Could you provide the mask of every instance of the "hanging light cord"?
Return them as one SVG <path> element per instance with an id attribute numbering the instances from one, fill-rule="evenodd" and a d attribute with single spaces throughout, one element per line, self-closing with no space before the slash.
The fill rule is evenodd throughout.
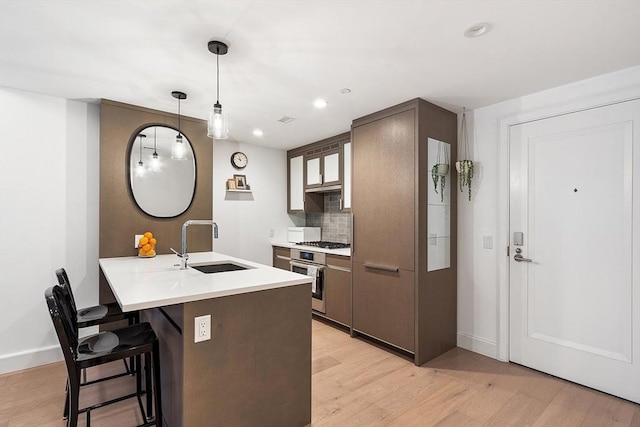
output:
<path id="1" fill-rule="evenodd" d="M 181 121 L 180 123 L 181 112 L 180 108 L 181 102 L 180 103 L 181 99 L 179 95 L 178 98 L 178 102 L 179 106 L 178 111 L 179 109 L 178 118 L 178 127 L 179 135 L 181 135 Z"/>
<path id="2" fill-rule="evenodd" d="M 217 99 L 216 104 L 219 104 L 219 58 L 220 54 L 219 49 L 220 49 L 218 45 L 216 48 L 217 55 L 216 53 L 216 59 L 217 67 L 216 65 L 217 73 L 216 77 L 217 85 Z"/>
<path id="3" fill-rule="evenodd" d="M 142 162 L 142 143 L 143 139 L 141 135 L 137 135 L 140 137 L 140 148 L 139 163 Z"/>

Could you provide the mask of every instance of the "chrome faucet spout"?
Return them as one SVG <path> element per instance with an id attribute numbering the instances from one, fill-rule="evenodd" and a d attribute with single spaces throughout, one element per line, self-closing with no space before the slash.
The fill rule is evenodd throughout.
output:
<path id="1" fill-rule="evenodd" d="M 187 253 L 187 234 L 186 236 L 187 228 L 191 225 L 213 225 L 213 236 L 216 240 L 218 237 L 218 225 L 214 221 L 210 220 L 186 220 L 182 226 L 181 239 L 181 243 L 182 245 L 181 250 L 181 254 L 174 250 L 174 251 L 181 259 L 180 265 L 180 269 L 187 269 L 187 261 L 189 257 Z"/>

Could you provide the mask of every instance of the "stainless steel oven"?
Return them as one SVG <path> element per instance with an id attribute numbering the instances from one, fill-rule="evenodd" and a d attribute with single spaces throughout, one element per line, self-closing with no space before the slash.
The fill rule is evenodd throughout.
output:
<path id="1" fill-rule="evenodd" d="M 323 253 L 295 249 L 291 249 L 291 253 L 290 270 L 297 273 L 307 275 L 312 277 L 312 309 L 325 314 L 325 297 L 324 276 L 326 265 L 326 255 Z"/>

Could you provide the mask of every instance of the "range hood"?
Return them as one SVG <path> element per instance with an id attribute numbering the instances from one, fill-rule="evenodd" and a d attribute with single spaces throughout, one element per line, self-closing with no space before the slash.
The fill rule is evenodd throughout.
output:
<path id="1" fill-rule="evenodd" d="M 330 192 L 341 191 L 342 187 L 341 183 L 335 185 L 325 186 L 308 188 L 304 190 L 307 193 L 323 193 Z"/>

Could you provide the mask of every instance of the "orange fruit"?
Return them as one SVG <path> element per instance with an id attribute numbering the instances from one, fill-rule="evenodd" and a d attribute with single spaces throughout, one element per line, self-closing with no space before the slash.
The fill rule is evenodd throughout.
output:
<path id="1" fill-rule="evenodd" d="M 139 246 L 143 246 L 147 244 L 149 241 L 150 240 L 146 237 L 141 237 L 143 238 L 140 238 L 139 242 Z"/>
<path id="2" fill-rule="evenodd" d="M 146 255 L 149 256 L 155 256 L 156 254 L 155 250 L 151 249 L 152 250 L 148 251 Z"/>
<path id="3" fill-rule="evenodd" d="M 150 232 L 145 232 L 144 235 L 144 237 L 148 238 L 146 239 L 151 239 L 153 236 L 154 235 Z"/>
<path id="4" fill-rule="evenodd" d="M 152 247 L 149 243 L 145 244 L 142 248 L 145 252 L 147 252 L 152 249 Z"/>
<path id="5" fill-rule="evenodd" d="M 144 255 L 146 254 L 144 250 L 141 248 L 140 248 L 138 253 L 140 254 L 138 255 Z"/>
<path id="6" fill-rule="evenodd" d="M 156 245 L 157 241 L 156 239 L 152 237 L 152 238 L 149 239 L 149 243 L 154 246 Z"/>

